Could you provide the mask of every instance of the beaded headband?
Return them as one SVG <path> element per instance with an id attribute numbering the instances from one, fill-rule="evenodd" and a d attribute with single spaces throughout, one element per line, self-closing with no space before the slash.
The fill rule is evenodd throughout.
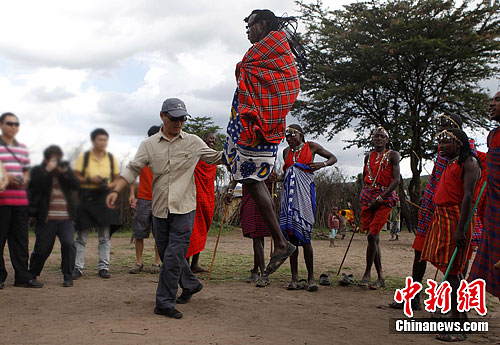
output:
<path id="1" fill-rule="evenodd" d="M 285 132 L 296 132 L 302 134 L 303 134 L 301 131 L 291 127 L 287 127 Z"/>
<path id="2" fill-rule="evenodd" d="M 461 143 L 460 139 L 452 133 L 447 130 L 443 130 L 442 132 L 438 133 L 436 137 L 437 137 L 438 141 L 441 140 L 446 139 L 455 140 Z"/>
<path id="3" fill-rule="evenodd" d="M 434 118 L 438 119 L 442 117 L 444 117 L 451 121 L 456 127 L 460 129 L 461 127 L 455 120 L 448 115 L 444 113 L 442 113 L 438 115 Z"/>
<path id="4" fill-rule="evenodd" d="M 390 137 L 387 130 L 384 128 L 380 126 L 379 127 L 375 127 L 377 128 L 373 131 L 373 133 L 378 132 L 382 132 L 388 137 L 386 138 L 390 138 Z"/>

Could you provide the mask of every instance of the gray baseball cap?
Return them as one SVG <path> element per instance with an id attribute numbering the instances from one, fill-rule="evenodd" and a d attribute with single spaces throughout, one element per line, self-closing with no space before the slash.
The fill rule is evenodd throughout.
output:
<path id="1" fill-rule="evenodd" d="M 181 100 L 177 98 L 169 98 L 164 101 L 162 105 L 161 112 L 163 113 L 167 113 L 167 112 L 173 117 L 191 116 L 187 113 L 187 110 L 184 102 Z"/>

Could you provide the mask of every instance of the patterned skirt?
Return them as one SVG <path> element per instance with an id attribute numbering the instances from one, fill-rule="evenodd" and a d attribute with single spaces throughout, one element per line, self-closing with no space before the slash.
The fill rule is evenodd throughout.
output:
<path id="1" fill-rule="evenodd" d="M 258 142 L 251 146 L 247 146 L 238 144 L 243 127 L 240 120 L 240 116 L 238 112 L 238 89 L 236 89 L 233 99 L 230 120 L 228 124 L 226 140 L 224 146 L 224 152 L 226 159 L 229 164 L 233 178 L 237 181 L 244 181 L 248 179 L 258 181 L 263 181 L 267 179 L 272 171 L 275 163 L 278 151 L 278 144 L 274 144 L 264 141 Z"/>
<path id="2" fill-rule="evenodd" d="M 314 176 L 309 167 L 300 163 L 296 163 L 287 169 L 282 191 L 281 201 L 280 227 L 287 240 L 291 234 L 298 239 L 298 245 L 307 244 L 311 244 L 311 236 L 313 225 L 315 220 L 316 206 L 315 191 Z"/>
<path id="3" fill-rule="evenodd" d="M 460 204 L 448 207 L 444 207 L 436 206 L 430 226 L 426 236 L 422 251 L 421 260 L 430 262 L 436 267 L 444 273 L 447 269 L 449 263 L 456 247 L 455 242 L 455 231 L 460 218 Z M 457 255 L 453 263 L 449 274 L 453 275 L 457 275 L 463 271 L 466 265 L 469 250 L 471 250 L 470 245 L 475 222 L 475 215 L 470 223 L 466 233 L 466 246 L 458 249 Z"/>

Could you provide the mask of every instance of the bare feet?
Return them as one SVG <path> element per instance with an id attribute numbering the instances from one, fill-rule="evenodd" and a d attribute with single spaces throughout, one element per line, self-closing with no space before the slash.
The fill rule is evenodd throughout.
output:
<path id="1" fill-rule="evenodd" d="M 287 249 L 283 251 L 284 250 L 279 249 L 276 247 L 272 255 L 269 263 L 266 268 L 264 272 L 264 274 L 269 275 L 275 272 L 288 258 L 296 249 L 296 247 L 292 244 L 288 242 L 288 244 Z"/>

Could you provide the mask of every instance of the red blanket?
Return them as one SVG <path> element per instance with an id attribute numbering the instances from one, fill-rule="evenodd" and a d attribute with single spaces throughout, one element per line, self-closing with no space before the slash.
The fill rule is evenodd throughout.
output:
<path id="1" fill-rule="evenodd" d="M 195 220 L 186 257 L 190 257 L 201 252 L 205 247 L 208 231 L 210 228 L 214 212 L 215 202 L 215 194 L 214 183 L 217 165 L 210 165 L 200 160 L 197 165 L 195 171 L 196 194 L 197 206 L 195 214 Z"/>
<path id="2" fill-rule="evenodd" d="M 265 140 L 271 143 L 279 144 L 283 139 L 286 126 L 286 116 L 292 107 L 299 93 L 299 81 L 295 62 L 285 35 L 282 31 L 272 31 L 264 38 L 250 48 L 236 68 L 236 76 L 238 81 L 239 99 L 238 111 L 240 115 L 240 120 L 243 127 L 238 144 L 250 146 L 256 143 L 256 132 L 261 132 Z"/>

